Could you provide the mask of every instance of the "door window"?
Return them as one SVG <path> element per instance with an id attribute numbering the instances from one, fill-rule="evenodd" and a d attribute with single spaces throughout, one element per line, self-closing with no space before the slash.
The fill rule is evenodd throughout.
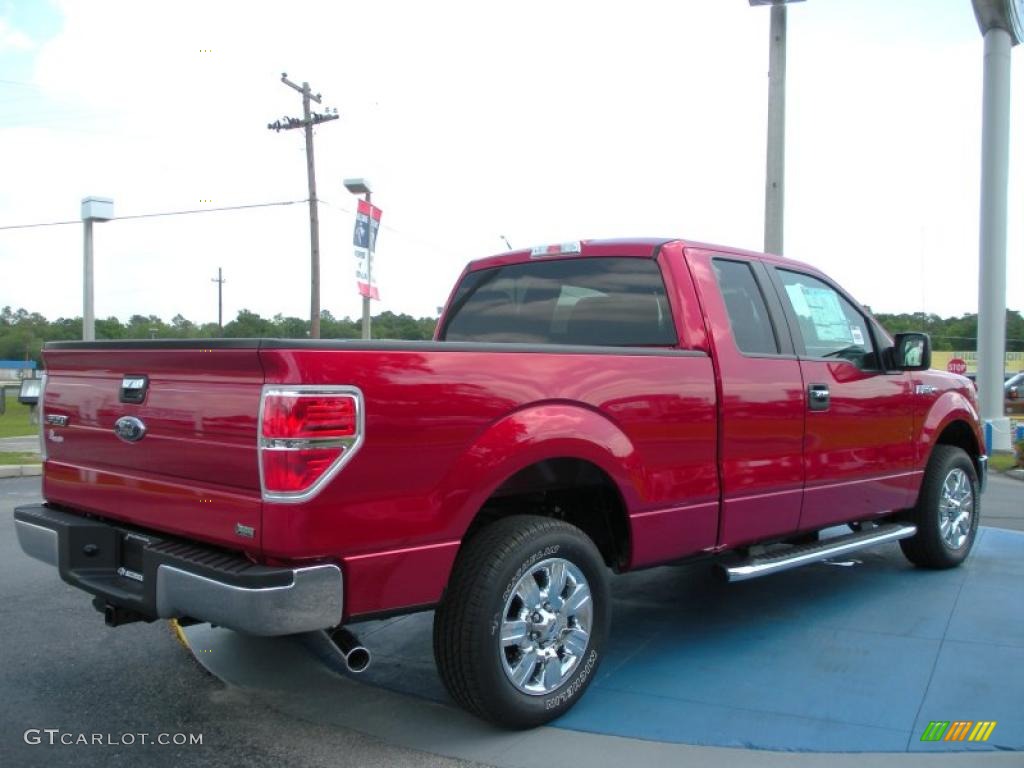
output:
<path id="1" fill-rule="evenodd" d="M 750 354 L 778 354 L 780 350 L 762 293 L 755 279 L 749 263 L 715 258 L 713 264 L 717 280 L 726 308 L 733 337 L 739 351 Z"/>
<path id="2" fill-rule="evenodd" d="M 777 272 L 784 290 L 783 299 L 796 319 L 807 357 L 845 359 L 863 370 L 875 370 L 879 367 L 868 323 L 863 315 L 841 294 L 823 281 L 805 274 L 779 268 Z"/>

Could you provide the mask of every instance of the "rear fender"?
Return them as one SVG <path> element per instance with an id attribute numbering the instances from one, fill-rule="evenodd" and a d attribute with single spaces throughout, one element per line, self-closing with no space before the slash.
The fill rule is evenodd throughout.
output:
<path id="1" fill-rule="evenodd" d="M 575 458 L 589 461 L 612 477 L 629 510 L 639 497 L 634 489 L 643 487 L 644 475 L 634 446 L 622 431 L 601 414 L 576 404 L 549 403 L 531 406 L 509 414 L 487 428 L 459 458 L 437 486 L 429 505 L 446 510 L 444 527 L 435 544 L 388 552 L 346 557 L 348 584 L 370 585 L 347 593 L 346 608 L 350 615 L 373 614 L 399 606 L 436 604 L 441 598 L 465 534 L 487 500 L 508 478 L 534 463 L 554 458 Z"/>
<path id="2" fill-rule="evenodd" d="M 557 458 L 574 458 L 591 462 L 611 477 L 623 499 L 627 511 L 637 508 L 644 494 L 645 472 L 634 445 L 614 423 L 596 411 L 575 404 L 548 403 L 529 407 L 511 414 L 491 426 L 463 455 L 441 486 L 454 512 L 452 521 L 455 535 L 462 537 L 485 502 L 506 480 L 527 467 L 545 460 Z"/>

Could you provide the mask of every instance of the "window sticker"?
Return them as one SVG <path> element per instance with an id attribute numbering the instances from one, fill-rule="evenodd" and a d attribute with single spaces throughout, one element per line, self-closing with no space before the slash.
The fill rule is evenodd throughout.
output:
<path id="1" fill-rule="evenodd" d="M 801 284 L 786 284 L 785 288 L 795 311 L 797 315 L 808 318 L 811 318 L 811 311 L 805 299 Z"/>
<path id="2" fill-rule="evenodd" d="M 819 341 L 854 343 L 850 325 L 842 309 L 837 295 L 830 289 L 797 284 L 785 286 L 797 314 L 810 319 L 813 324 Z"/>
<path id="3" fill-rule="evenodd" d="M 850 330 L 852 335 L 853 343 L 864 347 L 864 339 L 862 331 L 859 327 L 854 326 L 850 328 Z"/>

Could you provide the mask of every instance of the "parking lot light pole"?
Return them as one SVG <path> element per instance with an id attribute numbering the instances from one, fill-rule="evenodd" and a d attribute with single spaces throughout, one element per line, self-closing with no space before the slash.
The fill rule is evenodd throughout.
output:
<path id="1" fill-rule="evenodd" d="M 355 195 L 362 195 L 367 204 L 371 202 L 372 192 L 368 180 L 362 178 L 344 179 L 343 184 L 348 191 Z M 371 339 L 371 300 L 370 295 L 362 296 L 362 338 L 367 340 Z M 367 284 L 372 286 L 373 250 L 367 249 Z"/>
<path id="2" fill-rule="evenodd" d="M 93 236 L 93 221 L 104 222 L 113 218 L 113 200 L 108 198 L 94 197 L 86 197 L 81 202 L 81 216 L 83 223 L 84 240 L 83 267 L 83 315 L 82 338 L 86 341 L 95 340 L 94 295 Z"/>
<path id="3" fill-rule="evenodd" d="M 748 0 L 751 6 L 771 5 L 769 48 L 769 92 L 766 153 L 764 252 L 782 255 L 784 236 L 785 126 L 786 96 L 787 4 L 804 0 Z"/>
<path id="4" fill-rule="evenodd" d="M 1024 0 L 971 0 L 984 42 L 981 181 L 979 243 L 979 296 L 977 385 L 982 419 L 991 425 L 991 450 L 1011 450 L 1010 421 L 1004 414 L 1003 373 L 1005 359 L 1007 223 L 1009 166 L 1011 48 L 1024 38 Z"/>

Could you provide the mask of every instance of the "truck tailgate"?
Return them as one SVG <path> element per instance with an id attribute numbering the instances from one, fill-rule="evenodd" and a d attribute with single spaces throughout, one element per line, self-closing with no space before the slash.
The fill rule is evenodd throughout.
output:
<path id="1" fill-rule="evenodd" d="M 128 343 L 49 348 L 44 353 L 47 371 L 43 415 L 44 440 L 47 457 L 43 491 L 48 502 L 159 530 L 249 551 L 259 551 L 261 503 L 257 453 L 257 418 L 263 373 L 256 344 L 205 348 L 198 342 L 145 349 Z M 116 433 L 114 424 L 124 417 L 133 417 L 144 425 L 144 435 L 134 441 Z M 137 384 L 145 380 L 142 402 L 134 403 L 129 380 Z"/>

